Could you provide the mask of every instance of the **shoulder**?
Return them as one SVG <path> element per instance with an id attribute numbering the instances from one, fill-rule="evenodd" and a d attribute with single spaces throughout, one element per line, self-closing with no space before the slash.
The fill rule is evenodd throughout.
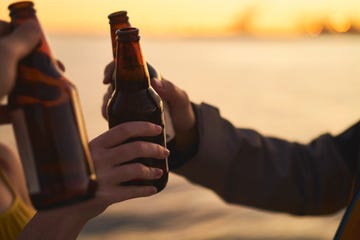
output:
<path id="1" fill-rule="evenodd" d="M 12 182 L 17 182 L 22 175 L 23 175 L 22 170 L 22 165 L 18 156 L 16 152 L 8 146 L 2 143 L 0 143 L 0 167 L 3 173 L 7 176 L 11 183 Z"/>
<path id="2" fill-rule="evenodd" d="M 8 146 L 2 143 L 0 143 L 0 167 L 3 172 L 8 178 L 14 189 L 22 198 L 25 202 L 29 204 L 30 202 L 28 195 L 22 164 L 18 155 L 15 151 Z"/>
<path id="3" fill-rule="evenodd" d="M 11 179 L 9 178 L 14 175 L 12 169 L 12 162 L 14 154 L 11 150 L 10 148 L 5 145 L 0 143 L 0 171 L 1 175 L 3 175 L 7 177 L 4 180 L 2 176 L 0 176 L 0 212 L 1 214 L 7 209 L 10 207 L 12 202 L 13 202 L 13 198 L 12 191 L 13 187 L 8 185 L 8 181 L 6 181 Z"/>

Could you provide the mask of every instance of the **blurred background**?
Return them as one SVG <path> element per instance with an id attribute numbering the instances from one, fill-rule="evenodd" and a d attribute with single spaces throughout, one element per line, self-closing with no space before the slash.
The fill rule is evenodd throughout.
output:
<path id="1" fill-rule="evenodd" d="M 196 103 L 205 102 L 219 107 L 223 116 L 232 121 L 236 126 L 256 129 L 264 135 L 275 136 L 304 143 L 325 132 L 337 134 L 359 120 L 360 84 L 360 2 L 356 0 L 244 0 L 240 1 L 230 0 L 167 1 L 163 0 L 90 0 L 84 1 L 48 0 L 44 1 L 34 1 L 41 23 L 56 56 L 65 64 L 68 77 L 78 87 L 89 138 L 92 139 L 107 129 L 107 122 L 101 117 L 100 108 L 103 94 L 106 88 L 102 83 L 104 67 L 112 58 L 107 15 L 118 10 L 127 10 L 131 24 L 140 29 L 142 47 L 145 57 L 167 78 L 188 92 L 191 99 Z M 89 223 L 80 235 L 80 240 L 107 239 L 167 239 L 203 240 L 207 239 L 294 240 L 332 239 L 344 211 L 324 216 L 299 217 L 240 206 L 229 205 L 225 203 L 211 191 L 192 184 L 181 177 L 171 173 L 168 186 L 164 191 L 153 197 L 128 201 L 114 205 L 103 214 Z M 0 126 L 0 140 L 16 148 L 11 125 Z M 9 20 L 7 6 L 14 1 L 0 1 L 0 19 Z"/>
<path id="2" fill-rule="evenodd" d="M 108 13 L 118 9 L 128 10 L 131 19 L 131 23 L 139 28 L 148 35 L 165 36 L 207 36 L 211 37 L 225 35 L 277 36 L 281 35 L 292 36 L 314 35 L 340 33 L 358 33 L 360 29 L 360 3 L 356 0 L 304 0 L 300 1 L 272 0 L 244 0 L 240 1 L 232 0 L 200 0 L 195 2 L 190 0 L 175 1 L 157 0 L 125 0 L 121 1 L 107 0 L 102 1 L 88 0 L 86 2 L 65 0 L 49 0 L 45 1 L 34 1 L 39 11 L 38 13 L 48 33 L 77 34 L 91 34 L 103 35 L 107 33 L 105 17 Z M 0 12 L 2 16 L 8 16 L 6 6 L 14 1 L 4 0 Z"/>

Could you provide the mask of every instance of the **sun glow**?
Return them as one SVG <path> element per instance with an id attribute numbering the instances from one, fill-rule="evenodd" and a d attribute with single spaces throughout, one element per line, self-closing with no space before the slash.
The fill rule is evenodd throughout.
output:
<path id="1" fill-rule="evenodd" d="M 333 30 L 336 32 L 343 33 L 348 31 L 351 27 L 351 18 L 341 13 L 335 13 L 331 15 L 330 14 L 329 23 L 329 24 L 332 30 Z"/>
<path id="2" fill-rule="evenodd" d="M 176 1 L 156 0 L 125 0 L 121 1 L 105 0 L 87 0 L 87 2 L 66 0 L 51 0 L 41 1 L 34 0 L 38 15 L 46 31 L 65 34 L 109 34 L 107 15 L 117 10 L 127 10 L 129 14 L 132 25 L 140 28 L 142 32 L 148 35 L 214 36 L 234 34 L 261 35 L 318 35 L 324 33 L 332 33 L 357 32 L 360 28 L 360 0 L 334 0 L 326 3 L 318 1 L 317 2 L 305 0 L 301 2 L 277 0 L 266 0 L 262 1 L 250 0 L 237 1 L 233 0 L 201 0 L 197 1 L 189 0 Z M 8 20 L 7 6 L 14 1 L 3 1 L 0 5 L 0 13 L 1 19 Z"/>

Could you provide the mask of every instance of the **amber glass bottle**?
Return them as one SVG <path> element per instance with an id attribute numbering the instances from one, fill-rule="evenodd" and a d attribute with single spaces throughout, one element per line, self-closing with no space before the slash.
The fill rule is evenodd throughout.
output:
<path id="1" fill-rule="evenodd" d="M 128 16 L 126 11 L 118 11 L 110 14 L 108 16 L 110 28 L 111 42 L 113 52 L 113 57 L 115 60 L 116 54 L 116 49 L 117 43 L 116 36 L 116 32 L 118 29 L 127 28 L 131 27 Z"/>
<path id="2" fill-rule="evenodd" d="M 111 40 L 113 53 L 113 57 L 115 60 L 116 56 L 116 48 L 117 44 L 116 35 L 116 31 L 123 28 L 127 28 L 131 27 L 127 13 L 128 12 L 123 10 L 121 11 L 114 12 L 108 15 L 109 22 L 110 28 Z M 168 142 L 173 141 L 175 137 L 175 133 L 167 102 L 163 101 L 164 107 L 165 120 L 166 134 L 166 141 Z M 160 80 L 163 79 L 161 75 L 152 65 L 147 62 L 146 64 L 150 79 L 151 78 L 156 78 Z M 115 89 L 115 79 L 112 83 L 113 89 Z"/>
<path id="3" fill-rule="evenodd" d="M 115 90 L 108 104 L 108 119 L 109 127 L 111 128 L 121 123 L 131 121 L 149 121 L 164 127 L 164 123 L 163 104 L 161 99 L 155 91 L 150 85 L 148 72 L 146 63 L 143 57 L 139 41 L 139 30 L 136 28 L 124 28 L 117 31 L 117 46 L 115 74 Z M 151 181 L 145 180 L 138 180 L 129 182 L 129 184 L 140 185 L 154 185 L 160 191 L 166 186 L 168 178 L 168 164 L 166 159 L 141 158 L 133 161 L 144 163 L 145 165 L 162 169 L 164 173 L 160 179 Z M 147 137 L 132 139 L 130 141 L 140 140 L 153 142 L 166 147 L 165 134 L 165 129 L 161 134 L 154 137 Z"/>
<path id="4" fill-rule="evenodd" d="M 36 209 L 42 209 L 54 207 L 78 201 L 92 197 L 96 189 L 96 178 L 90 153 L 84 124 L 75 86 L 68 81 L 58 67 L 57 62 L 53 57 L 43 33 L 40 42 L 31 54 L 22 60 L 19 64 L 15 88 L 9 95 L 8 104 L 11 109 L 15 135 L 24 169 L 31 199 Z M 22 24 L 30 18 L 38 21 L 33 3 L 28 1 L 14 3 L 9 5 L 10 15 L 13 29 Z"/>
<path id="5" fill-rule="evenodd" d="M 116 56 L 116 31 L 123 28 L 127 28 L 131 27 L 127 13 L 128 12 L 123 10 L 121 11 L 114 12 L 108 15 L 110 30 L 112 46 L 113 54 L 114 60 Z M 148 63 L 147 64 L 147 65 L 150 77 L 155 77 L 161 80 L 161 76 L 159 72 L 153 67 Z"/>

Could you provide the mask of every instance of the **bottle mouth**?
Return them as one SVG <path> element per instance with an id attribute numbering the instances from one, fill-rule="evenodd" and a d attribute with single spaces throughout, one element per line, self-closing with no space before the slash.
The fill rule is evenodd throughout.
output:
<path id="1" fill-rule="evenodd" d="M 34 7 L 34 3 L 31 1 L 19 1 L 21 2 L 16 2 L 9 5 L 8 8 L 10 10 L 21 8 L 23 8 Z"/>
<path id="2" fill-rule="evenodd" d="M 34 3 L 31 1 L 19 1 L 21 2 L 16 2 L 9 5 L 8 8 L 10 10 L 10 14 L 8 15 L 12 18 L 15 17 L 31 17 L 35 15 L 36 11 L 34 8 Z"/>
<path id="3" fill-rule="evenodd" d="M 119 21 L 128 21 L 127 11 L 123 10 L 119 11 L 117 11 L 112 13 L 108 15 L 109 23 L 112 24 L 110 23 L 115 23 Z"/>
<path id="4" fill-rule="evenodd" d="M 130 27 L 126 28 L 118 29 L 116 32 L 118 42 L 119 41 L 124 41 L 122 42 L 129 41 L 139 41 L 140 39 L 139 33 L 139 29 L 134 27 Z"/>

